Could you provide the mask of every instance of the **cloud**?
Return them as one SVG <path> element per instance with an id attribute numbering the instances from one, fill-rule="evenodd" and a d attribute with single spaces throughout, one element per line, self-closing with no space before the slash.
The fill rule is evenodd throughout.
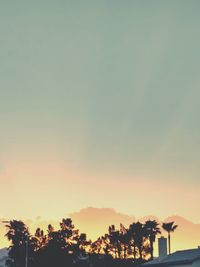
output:
<path id="1" fill-rule="evenodd" d="M 175 250 L 179 250 L 187 248 L 197 248 L 200 244 L 200 224 L 196 224 L 180 216 L 172 216 L 165 219 L 166 222 L 173 221 L 178 225 L 178 226 L 177 230 L 173 233 L 172 234 L 172 249 Z"/>
<path id="2" fill-rule="evenodd" d="M 196 248 L 200 245 L 200 224 L 196 224 L 180 216 L 174 215 L 176 216 L 171 216 L 166 218 L 163 222 L 170 222 L 174 221 L 178 226 L 174 233 L 171 234 L 171 247 L 172 251 L 183 250 L 185 249 Z M 153 216 L 146 216 L 139 219 L 142 223 L 143 222 L 149 219 L 153 219 L 157 220 L 162 225 L 162 221 L 157 217 Z M 167 238 L 167 233 L 164 231 L 162 231 L 162 235 L 166 236 Z M 157 245 L 156 243 L 155 250 L 156 252 L 157 250 Z"/>
<path id="3" fill-rule="evenodd" d="M 154 216 L 147 216 L 137 219 L 133 216 L 125 215 L 127 214 L 120 213 L 111 208 L 100 208 L 88 207 L 76 212 L 70 214 L 63 217 L 71 217 L 73 222 L 78 229 L 82 232 L 86 233 L 88 238 L 94 240 L 100 236 L 105 234 L 108 230 L 109 225 L 114 224 L 118 229 L 121 222 L 126 228 L 133 222 L 139 220 L 142 222 L 144 222 L 149 219 L 156 219 L 161 225 L 162 221 L 158 217 Z M 196 224 L 180 216 L 172 216 L 165 219 L 164 222 L 170 221 L 174 221 L 178 226 L 177 230 L 171 235 L 171 241 L 172 251 L 187 249 L 191 248 L 195 248 L 200 245 L 200 224 Z M 47 220 L 40 217 L 38 217 L 34 220 L 26 220 L 25 222 L 28 226 L 31 232 L 34 233 L 37 227 L 47 230 L 48 224 L 52 224 L 55 228 L 55 229 L 59 227 L 59 222 L 62 218 L 58 220 Z M 4 224 L 0 222 L 0 243 L 2 248 L 9 245 L 4 236 L 6 232 Z M 155 255 L 157 251 L 157 242 L 155 245 Z M 167 235 L 163 230 L 162 235 L 167 236 Z M 1 221 L 6 220 L 4 217 Z"/>
<path id="4" fill-rule="evenodd" d="M 157 220 L 162 225 L 162 220 L 157 217 L 152 215 L 143 217 L 137 219 L 133 216 L 128 215 L 116 212 L 114 209 L 104 208 L 94 208 L 90 207 L 88 208 L 82 209 L 78 212 L 70 214 L 71 217 L 76 226 L 83 232 L 86 232 L 88 237 L 94 239 L 102 235 L 107 232 L 109 225 L 114 224 L 119 227 L 120 222 L 127 226 L 134 221 L 140 220 L 138 221 L 144 222 L 149 219 L 153 219 Z M 200 224 L 196 224 L 180 216 L 172 216 L 164 219 L 165 222 L 170 221 L 174 221 L 178 226 L 177 230 L 171 235 L 171 241 L 172 251 L 181 250 L 198 247 L 200 244 Z M 166 232 L 162 231 L 162 235 L 167 236 Z M 155 244 L 155 251 L 157 251 L 157 244 Z"/>
<path id="5" fill-rule="evenodd" d="M 104 235 L 108 230 L 109 225 L 115 224 L 118 228 L 121 222 L 125 226 L 129 226 L 135 219 L 135 217 L 120 213 L 116 212 L 114 209 L 110 208 L 98 208 L 90 207 L 88 208 L 82 209 L 78 212 L 77 212 L 70 214 L 70 216 L 76 226 L 77 227 L 83 232 L 87 233 L 88 238 L 95 239 L 102 235 Z"/>

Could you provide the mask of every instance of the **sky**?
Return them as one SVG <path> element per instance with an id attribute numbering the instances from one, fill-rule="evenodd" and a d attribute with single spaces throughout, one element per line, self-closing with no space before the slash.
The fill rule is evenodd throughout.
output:
<path id="1" fill-rule="evenodd" d="M 200 214 L 195 207 L 200 201 L 200 164 L 200 125 L 199 121 L 200 77 L 200 34 L 199 29 L 200 21 L 199 12 L 200 4 L 199 0 L 137 1 L 102 0 L 46 1 L 9 1 L 0 2 L 0 168 L 0 216 L 6 218 L 34 218 L 41 215 L 45 218 L 57 219 L 86 207 L 111 208 L 125 214 L 137 216 L 155 215 L 162 219 L 172 215 L 179 215 L 200 224 Z"/>

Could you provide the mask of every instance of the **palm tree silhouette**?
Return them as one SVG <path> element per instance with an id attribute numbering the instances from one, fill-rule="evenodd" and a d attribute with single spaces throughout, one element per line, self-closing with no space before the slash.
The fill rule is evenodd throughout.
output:
<path id="1" fill-rule="evenodd" d="M 178 226 L 179 225 L 175 225 L 174 222 L 167 222 L 169 223 L 164 223 L 163 222 L 162 227 L 168 234 L 168 242 L 169 250 L 169 254 L 171 254 L 171 236 L 170 234 L 175 231 Z"/>
<path id="2" fill-rule="evenodd" d="M 149 220 L 145 222 L 145 226 L 148 236 L 150 244 L 150 250 L 151 256 L 151 260 L 153 260 L 153 254 L 154 250 L 153 245 L 155 241 L 156 237 L 157 234 L 161 234 L 160 228 L 159 227 L 159 223 L 155 220 Z"/>
<path id="3" fill-rule="evenodd" d="M 130 238 L 132 239 L 133 243 L 133 252 L 134 260 L 136 260 L 136 253 L 137 255 L 136 248 L 136 237 L 138 229 L 138 227 L 136 223 L 135 222 L 133 223 L 129 226 L 129 230 Z"/>
<path id="4" fill-rule="evenodd" d="M 8 258 L 7 264 L 11 263 L 13 261 L 15 262 L 16 266 L 24 266 L 24 262 L 28 259 L 26 259 L 26 254 L 29 249 L 28 247 L 30 236 L 27 226 L 21 221 L 15 220 L 10 220 L 6 226 L 7 230 L 8 230 L 6 234 L 7 239 L 11 242 L 9 253 L 9 260 Z"/>
<path id="5" fill-rule="evenodd" d="M 146 229 L 143 224 L 138 221 L 139 222 L 133 223 L 129 226 L 129 233 L 132 239 L 133 243 L 133 249 L 134 261 L 136 261 L 136 257 L 138 251 L 139 254 L 139 259 L 142 260 L 144 251 L 146 250 L 145 243 L 145 242 L 147 238 L 147 233 Z"/>
<path id="6" fill-rule="evenodd" d="M 113 246 L 114 250 L 115 258 L 117 258 L 117 254 L 118 254 L 118 258 L 122 257 L 121 256 L 121 238 L 120 231 L 115 229 L 115 225 L 111 225 L 110 227 L 109 225 L 109 234 L 110 244 Z"/>

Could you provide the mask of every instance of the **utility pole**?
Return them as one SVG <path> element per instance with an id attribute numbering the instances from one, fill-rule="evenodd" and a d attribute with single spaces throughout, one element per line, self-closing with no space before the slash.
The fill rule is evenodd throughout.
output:
<path id="1" fill-rule="evenodd" d="M 28 267 L 28 235 L 27 233 L 26 240 L 26 249 L 25 262 L 25 267 Z"/>

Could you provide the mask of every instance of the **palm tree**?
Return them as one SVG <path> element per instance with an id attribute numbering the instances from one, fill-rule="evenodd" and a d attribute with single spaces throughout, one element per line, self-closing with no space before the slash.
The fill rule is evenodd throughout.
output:
<path id="1" fill-rule="evenodd" d="M 147 233 L 146 229 L 143 224 L 138 221 L 139 222 L 133 223 L 129 226 L 129 233 L 131 238 L 133 242 L 133 249 L 134 261 L 136 261 L 136 257 L 138 251 L 139 254 L 139 259 L 142 260 L 143 256 L 144 252 L 145 254 L 146 246 Z"/>
<path id="2" fill-rule="evenodd" d="M 146 229 L 148 236 L 150 244 L 150 250 L 151 256 L 151 260 L 153 260 L 153 254 L 154 250 L 153 245 L 155 241 L 156 237 L 157 234 L 161 234 L 160 228 L 159 227 L 159 223 L 155 220 L 149 220 L 145 222 L 145 226 L 144 226 Z"/>
<path id="3" fill-rule="evenodd" d="M 125 228 L 123 224 L 120 224 L 120 239 L 123 249 L 124 254 L 123 256 L 125 260 L 127 256 L 128 247 L 129 248 L 130 246 L 131 238 L 129 232 L 128 233 L 128 229 Z"/>
<path id="4" fill-rule="evenodd" d="M 109 226 L 109 237 L 110 243 L 112 246 L 114 250 L 115 258 L 117 258 L 117 254 L 118 254 L 118 258 L 122 257 L 121 256 L 121 249 L 122 251 L 121 242 L 121 235 L 119 230 L 116 230 L 116 229 L 114 225 L 110 225 L 112 226 Z"/>
<path id="5" fill-rule="evenodd" d="M 133 243 L 133 250 L 134 262 L 136 259 L 136 253 L 137 255 L 136 248 L 136 238 L 137 230 L 138 228 L 136 223 L 132 223 L 129 227 L 129 231 L 130 239 L 132 239 Z"/>
<path id="6" fill-rule="evenodd" d="M 11 242 L 9 253 L 9 257 L 8 264 L 12 261 L 14 266 L 22 266 L 25 264 L 26 254 L 28 250 L 32 255 L 32 251 L 30 251 L 29 241 L 30 239 L 30 235 L 27 227 L 22 221 L 12 220 L 6 225 L 7 231 L 6 235 L 7 239 Z"/>
<path id="7" fill-rule="evenodd" d="M 34 237 L 31 238 L 33 239 L 35 246 L 35 251 L 39 251 L 40 249 L 45 247 L 47 245 L 48 239 L 47 235 L 44 234 L 44 231 L 39 228 L 37 228 L 35 233 Z"/>
<path id="8" fill-rule="evenodd" d="M 171 235 L 170 237 L 171 232 L 174 232 L 178 226 L 179 225 L 175 225 L 174 222 L 167 222 L 169 223 L 164 223 L 163 222 L 162 227 L 168 234 L 168 242 L 169 250 L 169 254 L 171 254 Z"/>

